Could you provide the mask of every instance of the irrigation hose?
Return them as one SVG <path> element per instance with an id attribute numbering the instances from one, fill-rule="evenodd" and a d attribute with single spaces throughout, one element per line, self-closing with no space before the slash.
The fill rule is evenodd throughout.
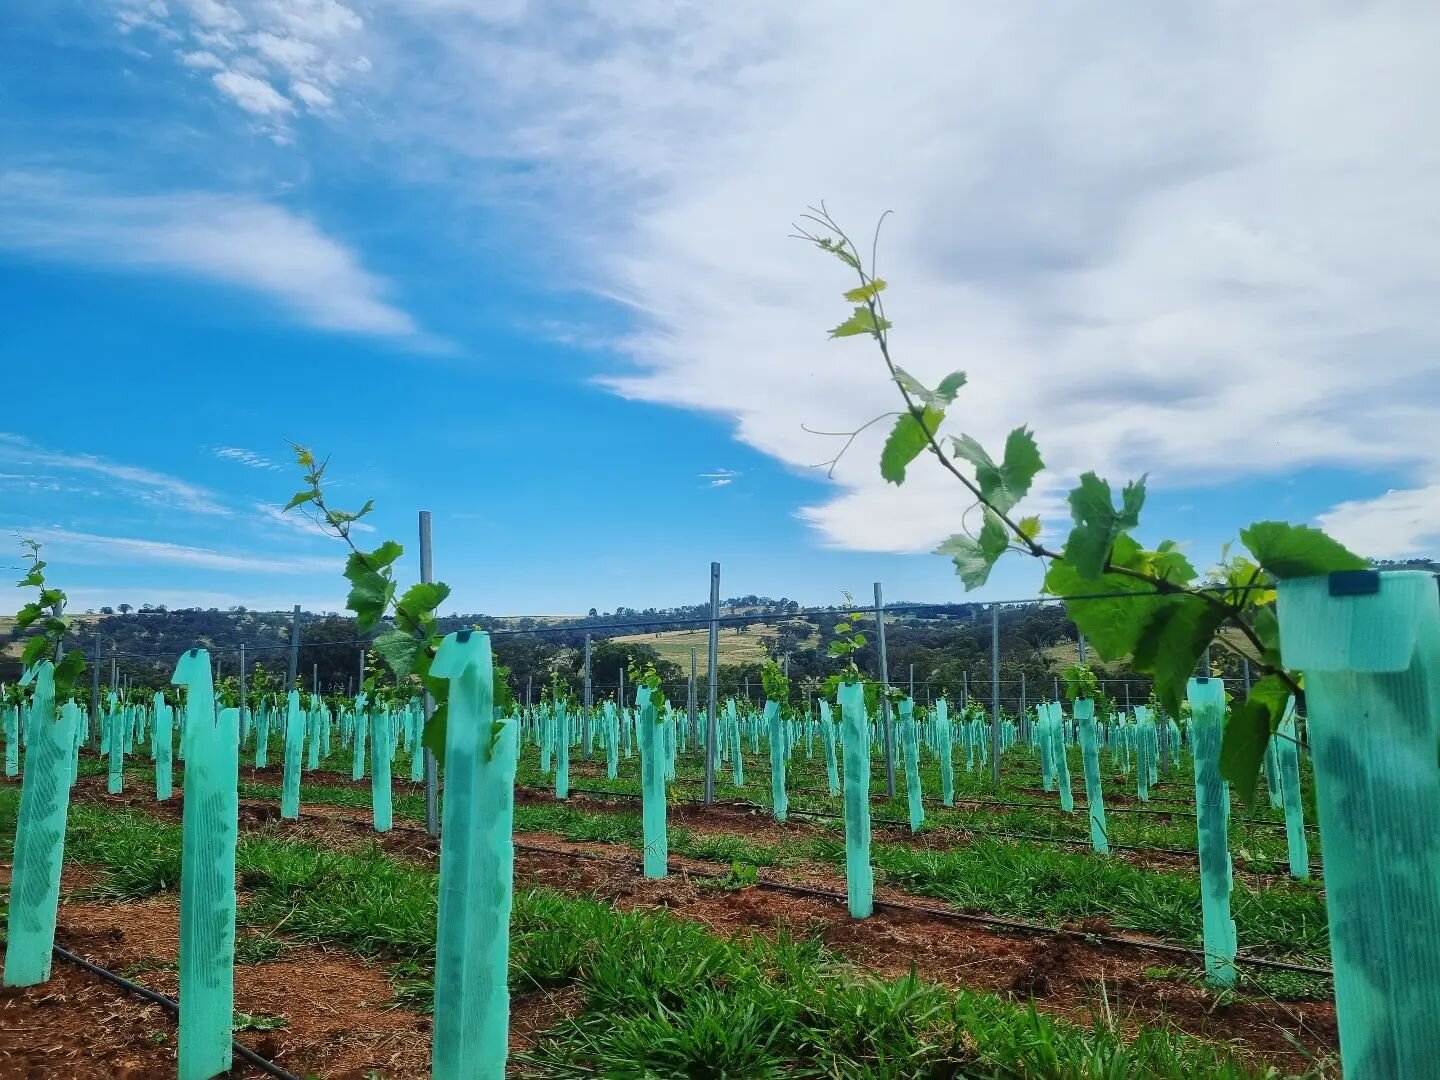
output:
<path id="1" fill-rule="evenodd" d="M 163 1008 L 178 1018 L 180 1005 L 174 999 L 126 979 L 69 951 L 58 945 L 52 945 L 53 953 L 63 960 L 115 986 Z M 303 1080 L 269 1060 L 232 1039 L 232 1052 L 243 1060 L 278 1080 Z"/>
<path id="2" fill-rule="evenodd" d="M 1111 945 L 1187 956 L 1204 961 L 1206 954 L 1204 950 L 1171 943 L 1155 942 L 1115 935 L 1066 930 L 998 916 L 967 913 L 949 909 L 877 898 L 873 900 L 874 907 L 922 914 L 941 919 L 985 925 L 1036 936 L 1076 937 Z M 843 893 L 758 878 L 755 887 L 846 904 L 849 900 Z M 1256 967 L 1328 977 L 1333 977 L 1333 969 L 1254 957 L 1237 956 L 1234 962 Z M 596 861 L 632 868 L 632 863 L 593 852 L 564 850 L 517 842 L 514 846 L 518 850 Z M 683 872 L 691 876 L 713 880 L 725 879 L 726 874 L 683 868 Z"/>

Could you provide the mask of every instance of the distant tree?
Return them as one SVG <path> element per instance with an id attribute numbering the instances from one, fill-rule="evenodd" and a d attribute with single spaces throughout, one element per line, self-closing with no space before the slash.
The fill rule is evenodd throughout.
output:
<path id="1" fill-rule="evenodd" d="M 133 610 L 132 606 L 128 604 L 123 603 L 118 606 L 119 612 L 123 615 L 128 613 Z"/>
<path id="2" fill-rule="evenodd" d="M 104 606 L 99 609 L 101 614 L 106 615 L 115 615 L 115 609 L 110 606 Z"/>
<path id="3" fill-rule="evenodd" d="M 592 618 L 598 617 L 598 610 L 594 607 L 592 607 L 588 610 L 587 617 Z"/>

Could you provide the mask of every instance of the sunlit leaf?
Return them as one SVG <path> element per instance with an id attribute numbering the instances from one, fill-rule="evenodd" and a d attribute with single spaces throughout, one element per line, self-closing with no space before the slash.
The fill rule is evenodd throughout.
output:
<path id="1" fill-rule="evenodd" d="M 1064 548 L 1065 560 L 1073 566 L 1082 580 L 1088 581 L 1100 577 L 1113 545 L 1119 536 L 1138 526 L 1140 513 L 1145 497 L 1145 477 L 1127 485 L 1122 493 L 1122 506 L 1117 510 L 1114 505 L 1110 485 L 1091 471 L 1082 475 L 1080 483 L 1070 494 L 1069 500 L 1075 525 Z"/>
<path id="2" fill-rule="evenodd" d="M 909 411 L 899 417 L 883 448 L 880 463 L 882 477 L 887 481 L 898 485 L 904 483 L 907 466 L 924 450 L 944 419 L 944 413 L 927 406 L 919 417 Z"/>
<path id="3" fill-rule="evenodd" d="M 844 292 L 844 298 L 848 301 L 859 304 L 867 301 L 872 298 L 887 287 L 887 283 L 882 279 L 875 279 L 862 286 Z"/>
<path id="4" fill-rule="evenodd" d="M 1257 522 L 1241 532 L 1240 539 L 1267 572 L 1279 579 L 1318 576 L 1340 571 L 1364 569 L 1370 565 L 1368 561 L 1355 554 L 1320 530 L 1305 526 L 1273 521 Z"/>
<path id="5" fill-rule="evenodd" d="M 889 329 L 893 325 L 889 320 L 882 318 L 878 319 L 868 306 L 862 305 L 856 307 L 850 317 L 830 332 L 832 338 L 853 336 L 866 333 L 878 337 L 881 331 Z"/>

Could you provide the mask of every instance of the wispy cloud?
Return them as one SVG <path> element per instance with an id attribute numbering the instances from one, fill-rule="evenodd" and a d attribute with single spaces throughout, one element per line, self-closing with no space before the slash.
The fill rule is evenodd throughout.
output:
<path id="1" fill-rule="evenodd" d="M 713 472 L 700 474 L 699 478 L 708 481 L 710 487 L 720 487 L 727 486 L 733 483 L 735 479 L 742 475 L 739 471 L 731 470 L 723 467 L 717 469 Z"/>
<path id="2" fill-rule="evenodd" d="M 1033 423 L 1049 468 L 1036 505 L 1086 467 L 1118 478 L 1149 469 L 1161 484 L 1206 487 L 1320 465 L 1420 472 L 1440 456 L 1440 310 L 1431 300 L 1440 284 L 1440 156 L 1430 105 L 1440 93 L 1440 10 L 1411 4 L 1305 8 L 1253 4 L 1239 20 L 1227 5 L 1068 7 L 1027 0 L 994 7 L 916 0 L 903 18 L 859 0 L 565 6 L 423 0 L 357 11 L 333 0 L 239 0 L 217 13 L 196 2 L 163 22 L 185 52 L 201 48 L 297 100 L 296 80 L 318 87 L 367 143 L 389 139 L 397 169 L 419 168 L 534 221 L 535 243 L 562 249 L 577 281 L 626 306 L 637 322 L 626 351 L 635 365 L 607 382 L 620 395 L 732 418 L 739 439 L 790 466 L 805 467 L 834 451 L 799 426 L 856 427 L 895 403 L 867 341 L 826 342 L 825 330 L 843 319 L 843 268 L 785 237 L 797 212 L 821 196 L 858 235 L 894 208 L 881 249 L 900 362 L 926 381 L 962 367 L 971 379 L 955 412 L 963 429 L 996 448 L 1012 425 Z M 879 425 L 837 467 L 833 496 L 801 512 L 829 544 L 876 550 L 922 550 L 958 526 L 952 483 L 925 467 L 899 490 L 878 476 Z M 863 43 L 867 90 L 857 91 L 851 67 L 833 61 Z"/>
<path id="3" fill-rule="evenodd" d="M 288 556 L 269 553 L 237 553 L 154 540 L 80 532 L 59 528 L 26 526 L 9 529 L 45 543 L 47 558 L 57 563 L 114 567 L 148 564 L 195 568 L 213 571 L 272 574 L 307 574 L 336 571 L 343 561 L 337 556 Z"/>
<path id="4" fill-rule="evenodd" d="M 1345 501 L 1317 517 L 1317 523 L 1337 539 L 1357 552 L 1370 557 L 1386 559 L 1436 555 L 1440 550 L 1440 481 L 1420 487 L 1389 491 L 1375 498 Z"/>
<path id="5" fill-rule="evenodd" d="M 956 367 L 969 372 L 956 423 L 993 448 L 1020 422 L 1035 426 L 1049 468 L 1043 498 L 1088 467 L 1118 479 L 1149 469 L 1164 486 L 1226 484 L 1318 465 L 1412 470 L 1440 457 L 1440 394 L 1439 219 L 1440 155 L 1429 105 L 1440 92 L 1440 11 L 1420 5 L 1247 10 L 1239 31 L 1227 6 L 1064 8 L 1034 1 L 981 7 L 934 0 L 907 5 L 905 18 L 857 0 L 744 1 L 721 5 L 631 5 L 548 16 L 540 4 L 492 18 L 485 6 L 411 5 L 374 14 L 366 49 L 391 79 L 371 98 L 412 145 L 493 194 L 496 157 L 522 160 L 540 237 L 563 243 L 599 291 L 627 302 L 639 323 L 628 348 L 639 369 L 609 382 L 626 396 L 733 418 L 739 439 L 792 466 L 805 467 L 834 451 L 799 425 L 852 429 L 894 404 L 871 342 L 827 342 L 825 331 L 844 318 L 844 268 L 785 236 L 797 212 L 822 197 L 865 240 L 882 210 L 896 210 L 880 246 L 900 362 L 928 381 Z M 917 467 L 903 489 L 885 484 L 878 472 L 879 425 L 839 464 L 834 496 L 803 512 L 827 542 L 854 548 L 921 551 L 959 526 L 952 484 L 936 469 Z M 852 51 L 863 41 L 867 92 L 834 57 Z M 417 53 L 393 45 L 411 34 L 428 45 Z"/>
<path id="6" fill-rule="evenodd" d="M 281 507 L 256 501 L 252 507 L 262 522 L 290 531 L 334 539 L 321 525 L 300 513 L 284 511 Z M 350 528 L 358 532 L 374 532 L 374 527 L 362 521 L 351 523 Z"/>
<path id="7" fill-rule="evenodd" d="M 46 469 L 84 473 L 102 477 L 119 484 L 139 498 L 199 514 L 228 515 L 232 512 L 211 492 L 202 487 L 156 471 L 115 462 L 93 454 L 54 451 L 38 446 L 21 435 L 0 433 L 0 461 L 32 469 Z"/>
<path id="8" fill-rule="evenodd" d="M 220 447 L 213 450 L 215 456 L 257 469 L 277 471 L 282 467 L 267 458 L 249 449 L 234 447 Z"/>
<path id="9" fill-rule="evenodd" d="M 101 192 L 83 180 L 68 175 L 0 172 L 0 201 L 8 211 L 0 217 L 0 246 L 55 260 L 141 270 L 182 272 L 261 293 L 288 307 L 311 325 L 330 330 L 425 341 L 411 317 L 386 299 L 388 284 L 365 270 L 352 250 L 324 233 L 312 221 L 286 209 L 248 197 L 184 191 L 140 196 L 117 196 Z"/>

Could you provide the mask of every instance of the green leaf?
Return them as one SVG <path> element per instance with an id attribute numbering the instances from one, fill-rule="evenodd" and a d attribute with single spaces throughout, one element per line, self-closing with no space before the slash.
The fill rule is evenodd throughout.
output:
<path id="1" fill-rule="evenodd" d="M 858 632 L 853 635 L 851 642 L 852 646 L 856 649 L 864 647 L 868 642 L 868 637 L 862 632 Z"/>
<path id="2" fill-rule="evenodd" d="M 437 703 L 434 713 L 425 723 L 421 742 L 423 747 L 430 750 L 442 768 L 445 760 L 446 738 L 448 719 L 448 703 L 442 701 Z"/>
<path id="3" fill-rule="evenodd" d="M 842 621 L 836 623 L 833 629 L 834 633 L 839 634 L 848 634 L 853 631 L 853 627 L 851 623 L 847 621 Z"/>
<path id="4" fill-rule="evenodd" d="M 935 553 L 950 556 L 955 564 L 956 570 L 967 590 L 983 586 L 999 557 L 1008 549 L 1009 539 L 1006 529 L 994 513 L 986 508 L 984 524 L 977 539 L 964 534 L 953 535 L 936 548 Z"/>
<path id="5" fill-rule="evenodd" d="M 1021 519 L 1017 524 L 1021 533 L 1028 539 L 1033 540 L 1038 537 L 1041 531 L 1041 518 L 1037 515 L 1031 515 Z"/>
<path id="6" fill-rule="evenodd" d="M 874 279 L 864 285 L 844 292 L 844 297 L 847 301 L 859 304 L 869 300 L 887 287 L 887 283 L 882 279 Z"/>
<path id="7" fill-rule="evenodd" d="M 883 449 L 880 463 L 882 478 L 897 485 L 903 484 L 907 467 L 928 445 L 930 436 L 936 432 L 945 414 L 926 405 L 920 417 L 911 412 L 901 415 L 887 440 Z"/>
<path id="8" fill-rule="evenodd" d="M 28 668 L 50 654 L 50 643 L 45 637 L 37 636 L 29 639 L 24 647 L 21 660 L 22 668 Z"/>
<path id="9" fill-rule="evenodd" d="M 1180 704 L 1185 698 L 1188 679 L 1195 673 L 1197 664 L 1226 616 L 1222 608 L 1193 595 L 1164 596 L 1146 618 L 1134 651 L 1133 664 L 1135 670 L 1153 675 L 1155 695 L 1170 716 L 1180 716 Z"/>
<path id="10" fill-rule="evenodd" d="M 415 669 L 416 661 L 421 649 L 421 642 L 413 636 L 398 630 L 392 630 L 376 637 L 371 646 L 393 671 L 397 679 L 402 681 L 409 677 Z"/>
<path id="11" fill-rule="evenodd" d="M 967 380 L 964 372 L 956 371 L 945 376 L 936 390 L 932 392 L 906 371 L 896 366 L 895 380 L 906 392 L 910 397 L 918 401 L 923 405 L 941 409 L 951 404 Z"/>
<path id="12" fill-rule="evenodd" d="M 37 602 L 31 602 L 23 606 L 16 614 L 14 628 L 18 633 L 26 630 L 45 614 L 44 608 Z"/>
<path id="13" fill-rule="evenodd" d="M 1097 598 L 1066 601 L 1066 611 L 1103 659 L 1113 662 L 1127 657 L 1135 651 L 1146 623 L 1165 597 L 1134 594 L 1144 589 L 1143 584 L 1117 574 L 1107 573 L 1096 579 L 1083 579 L 1070 561 L 1056 560 L 1051 563 L 1044 582 L 1044 591 L 1055 596 L 1089 596 Z M 1122 536 L 1115 542 L 1116 562 L 1122 565 L 1139 547 L 1130 537 Z"/>
<path id="14" fill-rule="evenodd" d="M 366 571 L 361 575 L 351 578 L 353 584 L 347 599 L 347 607 L 356 614 L 357 633 L 366 634 L 377 625 L 383 617 L 396 588 L 395 582 L 387 577 L 373 571 Z"/>
<path id="15" fill-rule="evenodd" d="M 966 384 L 967 378 L 966 373 L 962 371 L 955 371 L 945 376 L 938 386 L 934 396 L 936 402 L 947 406 L 954 401 L 960 389 Z"/>
<path id="16" fill-rule="evenodd" d="M 1257 522 L 1239 533 L 1241 541 L 1266 571 L 1278 579 L 1319 576 L 1338 571 L 1365 569 L 1371 564 L 1319 530 L 1306 526 L 1273 521 Z"/>
<path id="17" fill-rule="evenodd" d="M 1219 763 L 1221 776 L 1232 784 L 1246 803 L 1253 802 L 1268 740 L 1283 716 L 1290 694 L 1289 688 L 1279 676 L 1268 675 L 1253 684 L 1246 700 L 1233 708 L 1224 730 Z"/>
<path id="18" fill-rule="evenodd" d="M 413 584 L 400 598 L 399 606 L 409 612 L 417 614 L 433 613 L 444 600 L 449 596 L 451 591 L 448 585 L 442 582 Z"/>
<path id="19" fill-rule="evenodd" d="M 887 330 L 894 324 L 883 318 L 877 319 L 868 306 L 861 305 L 856 307 L 850 317 L 830 332 L 830 338 L 845 337 L 868 333 L 878 338 L 882 331 Z"/>
<path id="20" fill-rule="evenodd" d="M 1156 576 L 1176 584 L 1187 584 L 1195 580 L 1198 575 L 1194 567 L 1175 542 L 1170 540 L 1164 540 L 1155 551 L 1145 553 L 1150 571 Z"/>
<path id="21" fill-rule="evenodd" d="M 1114 506 L 1110 485 L 1091 471 L 1081 477 L 1081 483 L 1070 493 L 1069 500 L 1075 525 L 1071 532 L 1064 551 L 1065 560 L 1073 565 L 1080 578 L 1088 582 L 1101 576 L 1112 547 L 1120 536 L 1139 525 L 1139 514 L 1145 500 L 1145 478 L 1127 485 L 1122 493 L 1122 505 L 1118 512 Z"/>
<path id="22" fill-rule="evenodd" d="M 392 540 L 387 540 L 373 551 L 363 554 L 362 566 L 367 564 L 372 569 L 378 571 L 393 564 L 404 552 L 403 546 Z M 353 553 L 347 562 L 346 577 L 350 576 L 350 567 L 356 562 L 357 556 Z"/>
<path id="23" fill-rule="evenodd" d="M 827 655 L 833 658 L 843 657 L 853 651 L 853 647 L 848 641 L 836 640 L 832 640 L 829 644 L 827 650 Z"/>
<path id="24" fill-rule="evenodd" d="M 42 561 L 36 563 L 30 568 L 25 577 L 17 583 L 17 587 L 35 587 L 43 589 L 44 585 L 43 569 L 47 564 Z"/>
<path id="25" fill-rule="evenodd" d="M 85 656 L 79 649 L 72 649 L 64 654 L 54 671 L 55 684 L 57 689 L 56 700 L 69 696 L 79 677 L 85 670 Z"/>
<path id="26" fill-rule="evenodd" d="M 1281 667 L 1280 634 L 1277 612 L 1273 606 L 1267 606 L 1255 610 L 1251 623 L 1251 628 L 1260 640 L 1262 647 L 1260 661 L 1265 667 L 1277 668 Z"/>
<path id="27" fill-rule="evenodd" d="M 297 492 L 284 507 L 284 511 L 288 511 L 316 499 L 320 494 L 318 490 L 312 489 L 304 491 Z"/>
<path id="28" fill-rule="evenodd" d="M 1032 433 L 1023 426 L 1013 430 L 1007 438 L 1004 462 L 999 466 L 972 436 L 966 435 L 951 440 L 954 455 L 971 463 L 976 469 L 976 481 L 983 497 L 1001 513 L 1008 513 L 1028 492 L 1034 477 L 1044 466 Z"/>

